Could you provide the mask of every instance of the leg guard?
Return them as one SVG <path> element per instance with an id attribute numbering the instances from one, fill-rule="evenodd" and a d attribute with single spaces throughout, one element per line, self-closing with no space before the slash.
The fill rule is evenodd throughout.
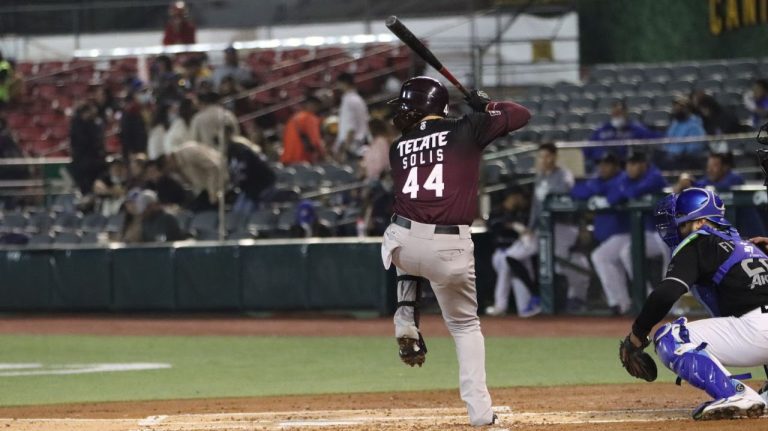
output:
<path id="1" fill-rule="evenodd" d="M 409 275 L 398 275 L 397 279 L 398 285 L 398 298 L 397 309 L 395 314 L 396 334 L 399 350 L 399 356 L 404 363 L 411 366 L 417 365 L 421 367 L 425 360 L 427 348 L 419 329 L 419 323 L 420 315 L 419 310 L 423 284 L 428 282 L 425 278 Z"/>
<path id="2" fill-rule="evenodd" d="M 744 385 L 737 380 L 733 379 L 717 359 L 712 357 L 704 350 L 706 343 L 697 346 L 691 343 L 685 325 L 687 320 L 684 316 L 662 327 L 653 335 L 657 354 L 665 366 L 691 385 L 704 391 L 716 400 L 730 397 L 743 390 Z"/>

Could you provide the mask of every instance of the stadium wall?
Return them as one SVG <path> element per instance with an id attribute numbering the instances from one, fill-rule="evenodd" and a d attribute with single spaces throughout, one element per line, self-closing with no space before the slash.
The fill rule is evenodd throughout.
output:
<path id="1" fill-rule="evenodd" d="M 578 2 L 580 45 L 580 54 L 583 64 L 696 60 L 750 57 L 768 56 L 768 0 L 685 0 L 666 1 L 650 0 L 590 0 Z"/>

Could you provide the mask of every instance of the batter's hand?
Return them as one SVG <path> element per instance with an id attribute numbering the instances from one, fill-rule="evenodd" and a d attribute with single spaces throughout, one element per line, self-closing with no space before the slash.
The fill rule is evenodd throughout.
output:
<path id="1" fill-rule="evenodd" d="M 469 97 L 465 97 L 465 100 L 470 107 L 476 112 L 486 112 L 486 108 L 489 102 L 490 104 L 490 99 L 488 95 L 485 91 L 475 89 L 471 91 Z"/>

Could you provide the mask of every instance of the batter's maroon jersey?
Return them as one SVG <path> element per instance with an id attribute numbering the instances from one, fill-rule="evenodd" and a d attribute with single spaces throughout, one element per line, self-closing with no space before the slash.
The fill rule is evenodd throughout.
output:
<path id="1" fill-rule="evenodd" d="M 525 125 L 531 117 L 526 107 L 510 102 L 490 102 L 486 113 L 472 113 L 459 118 L 446 118 L 426 120 L 417 123 L 392 144 L 389 155 L 395 194 L 394 213 L 420 223 L 450 225 L 470 225 L 476 216 L 479 169 L 482 151 L 493 140 Z"/>

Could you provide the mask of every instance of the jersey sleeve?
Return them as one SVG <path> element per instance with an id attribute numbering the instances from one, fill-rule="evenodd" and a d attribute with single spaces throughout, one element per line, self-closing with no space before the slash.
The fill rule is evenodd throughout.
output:
<path id="1" fill-rule="evenodd" d="M 531 115 L 527 108 L 513 102 L 490 102 L 487 106 L 486 113 L 471 113 L 467 117 L 471 125 L 475 143 L 482 148 L 486 146 L 495 139 L 505 135 L 526 125 L 530 119 Z"/>

